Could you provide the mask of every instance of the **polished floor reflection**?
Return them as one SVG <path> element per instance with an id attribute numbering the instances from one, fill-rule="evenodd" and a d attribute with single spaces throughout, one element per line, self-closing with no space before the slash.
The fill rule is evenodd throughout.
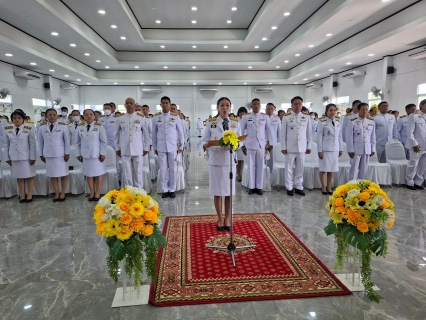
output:
<path id="1" fill-rule="evenodd" d="M 242 319 L 246 320 L 323 319 L 396 319 L 419 320 L 426 319 L 426 197 L 424 191 L 411 191 L 401 188 L 388 188 L 388 192 L 397 207 L 397 219 L 394 227 L 390 232 L 389 255 L 385 258 L 373 258 L 373 281 L 380 287 L 384 299 L 379 305 L 369 301 L 362 292 L 349 296 L 204 305 L 163 308 L 142 306 L 111 309 L 111 305 L 116 285 L 107 275 L 106 262 L 106 245 L 104 239 L 96 234 L 92 216 L 93 204 L 83 196 L 69 197 L 62 203 L 53 203 L 43 198 L 36 198 L 32 204 L 19 204 L 16 198 L 8 200 L 0 199 L 0 319 L 157 319 L 161 320 L 170 319 Z M 334 242 L 332 237 L 326 237 L 322 229 L 329 220 L 324 208 L 327 198 L 318 190 L 308 191 L 306 197 L 289 197 L 282 191 L 265 192 L 263 196 L 249 195 L 239 186 L 234 201 L 235 212 L 273 212 L 331 269 L 334 264 Z M 192 141 L 192 149 L 185 193 L 178 192 L 175 199 L 158 199 L 162 210 L 169 215 L 194 215 L 215 213 L 212 198 L 208 193 L 208 178 L 206 161 L 196 138 Z"/>

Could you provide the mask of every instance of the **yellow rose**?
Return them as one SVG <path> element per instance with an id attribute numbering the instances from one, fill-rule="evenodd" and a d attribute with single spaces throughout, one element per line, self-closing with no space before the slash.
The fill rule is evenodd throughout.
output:
<path id="1" fill-rule="evenodd" d="M 131 215 L 127 214 L 123 214 L 121 218 L 120 219 L 121 224 L 128 225 L 132 222 L 132 218 Z"/>
<path id="2" fill-rule="evenodd" d="M 129 226 L 122 226 L 118 231 L 116 235 L 119 240 L 123 241 L 128 239 L 132 236 L 133 232 Z"/>
<path id="3" fill-rule="evenodd" d="M 130 224 L 130 227 L 133 231 L 140 232 L 141 229 L 143 229 L 145 221 L 143 218 L 136 218 L 132 220 Z"/>
<path id="4" fill-rule="evenodd" d="M 363 233 L 368 232 L 369 228 L 368 230 L 368 224 L 366 222 L 360 221 L 362 222 L 358 222 L 357 225 L 357 229 L 361 232 Z"/>
<path id="5" fill-rule="evenodd" d="M 154 226 L 152 225 L 145 225 L 145 227 L 142 232 L 143 235 L 146 236 L 151 236 L 153 232 L 154 228 Z"/>
<path id="6" fill-rule="evenodd" d="M 151 210 L 146 210 L 144 213 L 144 219 L 148 221 L 149 221 L 155 216 L 157 215 Z"/>
<path id="7" fill-rule="evenodd" d="M 360 199 L 360 200 L 365 202 L 370 198 L 370 194 L 367 192 L 363 192 L 358 195 L 358 199 Z"/>

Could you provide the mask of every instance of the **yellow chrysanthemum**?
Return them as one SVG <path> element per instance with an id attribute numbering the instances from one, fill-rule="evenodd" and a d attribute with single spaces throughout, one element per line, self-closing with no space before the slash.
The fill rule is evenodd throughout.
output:
<path id="1" fill-rule="evenodd" d="M 228 130 L 224 132 L 222 136 L 223 142 L 227 145 L 232 145 L 234 150 L 235 150 L 238 148 L 238 144 L 239 142 L 237 134 L 233 131 L 232 130 Z"/>
<path id="2" fill-rule="evenodd" d="M 101 235 L 106 236 L 108 236 L 105 233 L 105 222 L 99 222 L 101 223 L 97 224 L 96 232 Z"/>
<path id="3" fill-rule="evenodd" d="M 128 226 L 122 226 L 118 231 L 116 235 L 119 240 L 123 241 L 128 239 L 132 236 L 133 232 L 133 230 Z"/>
<path id="4" fill-rule="evenodd" d="M 355 212 L 358 221 L 368 222 L 370 219 L 370 213 L 367 211 L 363 209 L 358 209 L 360 210 L 356 210 Z"/>
<path id="5" fill-rule="evenodd" d="M 129 215 L 130 213 L 133 217 L 138 218 L 142 217 L 144 213 L 145 207 L 140 203 L 136 202 L 132 204 L 129 209 Z"/>
<path id="6" fill-rule="evenodd" d="M 153 232 L 154 228 L 154 226 L 152 225 L 145 225 L 145 227 L 143 229 L 142 234 L 145 236 L 151 236 Z"/>
<path id="7" fill-rule="evenodd" d="M 132 221 L 132 218 L 130 214 L 123 214 L 121 218 L 120 219 L 120 223 L 125 225 L 129 225 Z"/>
<path id="8" fill-rule="evenodd" d="M 353 225 L 356 225 L 358 220 L 357 216 L 354 210 L 350 209 L 348 209 L 346 213 L 346 217 L 348 222 L 349 223 Z"/>
<path id="9" fill-rule="evenodd" d="M 108 220 L 105 224 L 105 233 L 104 235 L 108 237 L 113 236 L 114 236 L 119 232 L 120 228 L 120 222 L 116 220 Z"/>
<path id="10" fill-rule="evenodd" d="M 335 200 L 334 204 L 336 207 L 340 207 L 344 206 L 344 202 L 343 198 L 340 197 Z"/>
<path id="11" fill-rule="evenodd" d="M 140 232 L 141 229 L 143 229 L 145 221 L 143 218 L 136 218 L 131 221 L 130 226 L 131 229 L 136 232 Z"/>
<path id="12" fill-rule="evenodd" d="M 96 224 L 100 224 L 102 221 L 103 212 L 99 210 L 97 210 L 96 212 L 95 210 L 94 219 Z"/>
<path id="13" fill-rule="evenodd" d="M 117 197 L 118 193 L 118 191 L 114 189 L 110 191 L 104 196 L 106 197 L 110 200 L 114 198 L 115 199 Z"/>
<path id="14" fill-rule="evenodd" d="M 150 196 L 146 196 L 140 195 L 137 197 L 137 201 L 141 203 L 144 207 L 148 206 L 151 199 L 151 197 Z"/>

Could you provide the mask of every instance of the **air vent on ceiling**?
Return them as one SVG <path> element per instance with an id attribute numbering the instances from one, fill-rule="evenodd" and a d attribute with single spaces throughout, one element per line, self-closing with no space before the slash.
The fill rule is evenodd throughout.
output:
<path id="1" fill-rule="evenodd" d="M 273 91 L 272 87 L 268 87 L 267 86 L 263 87 L 256 87 L 254 88 L 254 92 L 259 93 L 264 93 L 271 92 Z"/>
<path id="2" fill-rule="evenodd" d="M 199 86 L 199 91 L 202 92 L 215 92 L 216 94 L 217 90 L 218 92 L 217 87 L 201 86 L 200 88 Z"/>
<path id="3" fill-rule="evenodd" d="M 72 83 L 65 82 L 61 82 L 60 85 L 61 89 L 68 90 L 72 90 L 78 88 L 78 86 Z"/>
<path id="4" fill-rule="evenodd" d="M 161 93 L 162 91 L 160 86 L 149 86 L 145 87 L 142 87 L 142 93 Z"/>
<path id="5" fill-rule="evenodd" d="M 27 71 L 16 71 L 18 72 L 14 72 L 14 76 L 19 78 L 23 78 L 29 80 L 37 80 L 42 78 L 38 75 L 34 73 Z"/>
<path id="6" fill-rule="evenodd" d="M 350 71 L 345 73 L 340 76 L 343 78 L 353 78 L 361 76 L 365 76 L 366 74 L 367 73 L 363 70 L 352 70 Z"/>
<path id="7" fill-rule="evenodd" d="M 317 89 L 322 87 L 323 85 L 321 81 L 315 81 L 317 82 L 313 82 L 306 84 L 305 88 L 306 87 L 308 89 Z"/>
<path id="8" fill-rule="evenodd" d="M 419 59 L 426 59 L 426 50 L 425 50 L 409 55 L 409 58 L 412 59 L 418 60 Z"/>

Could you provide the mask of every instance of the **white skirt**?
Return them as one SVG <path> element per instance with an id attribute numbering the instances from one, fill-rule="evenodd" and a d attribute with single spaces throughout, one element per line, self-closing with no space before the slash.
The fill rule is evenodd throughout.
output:
<path id="1" fill-rule="evenodd" d="M 105 160 L 104 162 L 100 162 L 98 158 L 83 158 L 83 165 L 82 163 L 83 168 L 83 172 L 84 176 L 89 177 L 95 177 L 104 175 L 106 170 L 105 169 Z"/>
<path id="2" fill-rule="evenodd" d="M 209 165 L 209 191 L 210 195 L 219 196 L 230 196 L 230 181 L 229 176 L 230 166 L 217 166 Z M 235 185 L 236 167 L 237 166 L 233 165 L 233 177 L 232 184 L 233 196 L 235 193 Z"/>
<path id="3" fill-rule="evenodd" d="M 323 159 L 319 159 L 319 171 L 322 172 L 337 172 L 339 171 L 338 164 L 339 151 L 323 151 Z"/>
<path id="4" fill-rule="evenodd" d="M 34 165 L 30 165 L 29 160 L 21 160 L 19 161 L 12 161 L 12 165 L 11 169 L 12 175 L 13 176 L 18 179 L 23 179 L 30 178 L 36 176 L 36 168 L 34 163 Z"/>
<path id="5" fill-rule="evenodd" d="M 46 176 L 53 178 L 58 177 L 62 177 L 67 176 L 69 175 L 69 171 L 68 162 L 65 162 L 64 157 L 53 157 L 51 158 L 45 158 L 46 162 Z"/>
<path id="6" fill-rule="evenodd" d="M 238 148 L 236 152 L 237 156 L 237 160 L 240 161 L 244 161 L 244 156 L 243 152 L 241 148 L 239 148 L 239 150 Z"/>

